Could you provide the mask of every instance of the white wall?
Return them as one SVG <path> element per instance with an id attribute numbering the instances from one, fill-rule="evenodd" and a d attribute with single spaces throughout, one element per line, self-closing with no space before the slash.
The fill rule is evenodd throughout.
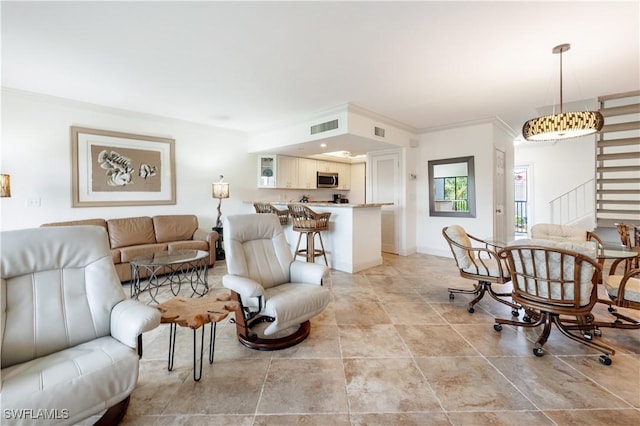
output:
<path id="1" fill-rule="evenodd" d="M 211 184 L 221 173 L 230 184 L 231 198 L 222 201 L 222 215 L 253 210 L 242 201 L 261 198 L 256 185 L 256 156 L 247 153 L 247 137 L 245 133 L 118 110 L 40 95 L 2 90 L 2 146 L 0 161 L 1 172 L 11 175 L 12 198 L 1 198 L 0 230 L 34 227 L 49 222 L 101 217 L 106 219 L 122 217 L 163 214 L 196 214 L 202 227 L 209 228 L 215 225 L 217 201 L 211 197 Z M 175 138 L 177 205 L 113 207 L 71 208 L 71 152 L 70 129 L 73 125 L 100 129 Z M 40 199 L 40 206 L 27 207 L 29 199 Z"/>
<path id="2" fill-rule="evenodd" d="M 551 221 L 549 203 L 555 198 L 594 178 L 595 174 L 595 136 L 586 136 L 584 137 L 559 141 L 554 144 L 544 144 L 526 143 L 516 146 L 514 152 L 515 165 L 530 165 L 531 190 L 529 202 L 533 204 L 532 217 L 528 218 L 529 227 L 536 223 L 547 223 Z"/>
<path id="3" fill-rule="evenodd" d="M 359 163 L 353 163 L 351 166 L 351 178 L 350 189 L 348 196 L 350 203 L 365 203 L 366 197 L 365 188 L 365 184 L 366 164 L 364 161 Z"/>
<path id="4" fill-rule="evenodd" d="M 477 237 L 488 238 L 493 235 L 493 175 L 495 127 L 493 123 L 483 123 L 422 134 L 417 151 L 417 189 L 416 193 L 417 207 L 417 251 L 423 253 L 451 257 L 450 250 L 442 235 L 442 228 L 454 224 L 458 224 L 464 227 L 467 232 Z M 476 218 L 452 217 L 429 217 L 429 202 L 428 161 L 466 156 L 474 156 L 476 201 Z"/>

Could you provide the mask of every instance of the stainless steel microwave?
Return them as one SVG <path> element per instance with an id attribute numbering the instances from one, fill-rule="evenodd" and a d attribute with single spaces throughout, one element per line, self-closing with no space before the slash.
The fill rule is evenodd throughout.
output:
<path id="1" fill-rule="evenodd" d="M 317 188 L 337 188 L 339 184 L 338 178 L 338 173 L 326 172 L 317 172 Z"/>

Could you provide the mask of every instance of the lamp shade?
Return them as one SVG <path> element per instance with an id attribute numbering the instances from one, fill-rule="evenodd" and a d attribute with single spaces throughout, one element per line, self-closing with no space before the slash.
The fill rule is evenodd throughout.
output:
<path id="1" fill-rule="evenodd" d="M 217 182 L 212 184 L 212 197 L 221 199 L 224 198 L 229 198 L 230 193 L 229 184 L 230 183 L 222 182 Z"/>
<path id="2" fill-rule="evenodd" d="M 563 112 L 562 58 L 562 54 L 570 49 L 570 44 L 562 44 L 552 48 L 552 53 L 559 54 L 560 60 L 560 110 L 558 114 L 543 116 L 529 120 L 523 125 L 522 132 L 524 138 L 529 141 L 553 141 L 574 138 L 591 134 L 601 131 L 604 124 L 604 119 L 602 115 L 599 111 L 591 111 Z"/>
<path id="3" fill-rule="evenodd" d="M 6 174 L 0 174 L 0 197 L 11 197 L 10 179 L 10 175 Z"/>
<path id="4" fill-rule="evenodd" d="M 532 119 L 526 122 L 523 126 L 522 133 L 525 139 L 531 141 L 552 141 L 562 139 L 566 139 L 588 135 L 600 131 L 604 123 L 604 119 L 601 113 L 597 111 L 577 111 L 544 116 Z"/>

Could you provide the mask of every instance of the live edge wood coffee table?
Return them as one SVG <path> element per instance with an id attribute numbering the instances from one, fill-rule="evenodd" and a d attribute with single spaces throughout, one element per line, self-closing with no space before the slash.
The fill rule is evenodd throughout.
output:
<path id="1" fill-rule="evenodd" d="M 210 329 L 209 364 L 213 363 L 217 323 L 227 317 L 229 313 L 235 311 L 239 302 L 230 300 L 230 295 L 220 295 L 198 298 L 188 298 L 177 296 L 157 306 L 161 313 L 161 323 L 170 323 L 168 370 L 172 371 L 173 367 L 177 324 L 183 327 L 189 327 L 193 329 L 193 349 L 194 371 L 194 381 L 199 381 L 202 374 L 202 367 L 205 327 L 209 323 Z M 202 326 L 200 345 L 200 354 L 199 369 L 197 369 L 197 347 L 196 330 Z"/>

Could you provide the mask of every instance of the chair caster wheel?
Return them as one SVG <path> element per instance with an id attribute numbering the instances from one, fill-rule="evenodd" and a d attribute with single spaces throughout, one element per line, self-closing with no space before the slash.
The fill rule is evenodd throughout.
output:
<path id="1" fill-rule="evenodd" d="M 599 362 L 604 365 L 608 365 L 607 366 L 612 364 L 612 360 L 606 355 L 601 355 L 599 358 Z"/>
<path id="2" fill-rule="evenodd" d="M 473 306 L 469 306 L 467 310 L 470 313 L 474 313 L 475 311 L 474 307 Z"/>
<path id="3" fill-rule="evenodd" d="M 512 316 L 517 317 L 519 316 L 519 310 L 517 310 L 515 309 L 511 311 Z"/>
<path id="4" fill-rule="evenodd" d="M 586 332 L 583 334 L 583 338 L 588 341 L 591 341 L 593 338 L 592 334 L 590 333 L 592 332 Z"/>
<path id="5" fill-rule="evenodd" d="M 449 293 L 449 299 L 452 300 L 456 297 L 454 295 L 453 293 Z"/>
<path id="6" fill-rule="evenodd" d="M 542 347 L 537 347 L 536 345 L 533 350 L 533 354 L 538 357 L 542 357 L 544 355 L 544 351 Z"/>
<path id="7" fill-rule="evenodd" d="M 602 335 L 602 331 L 599 329 L 595 329 L 593 332 L 594 335 L 598 337 L 601 337 Z"/>
<path id="8" fill-rule="evenodd" d="M 615 319 L 613 323 L 618 325 L 623 323 L 622 322 L 620 319 L 619 319 Z"/>
<path id="9" fill-rule="evenodd" d="M 611 306 L 610 306 L 606 309 L 609 310 L 607 311 L 611 313 L 616 311 L 616 309 Z"/>
<path id="10" fill-rule="evenodd" d="M 530 323 L 531 323 L 532 319 L 528 316 L 526 315 L 522 318 L 523 322 Z"/>
<path id="11" fill-rule="evenodd" d="M 495 323 L 493 327 L 496 332 L 500 332 L 502 329 L 502 325 L 498 323 L 496 325 Z"/>

